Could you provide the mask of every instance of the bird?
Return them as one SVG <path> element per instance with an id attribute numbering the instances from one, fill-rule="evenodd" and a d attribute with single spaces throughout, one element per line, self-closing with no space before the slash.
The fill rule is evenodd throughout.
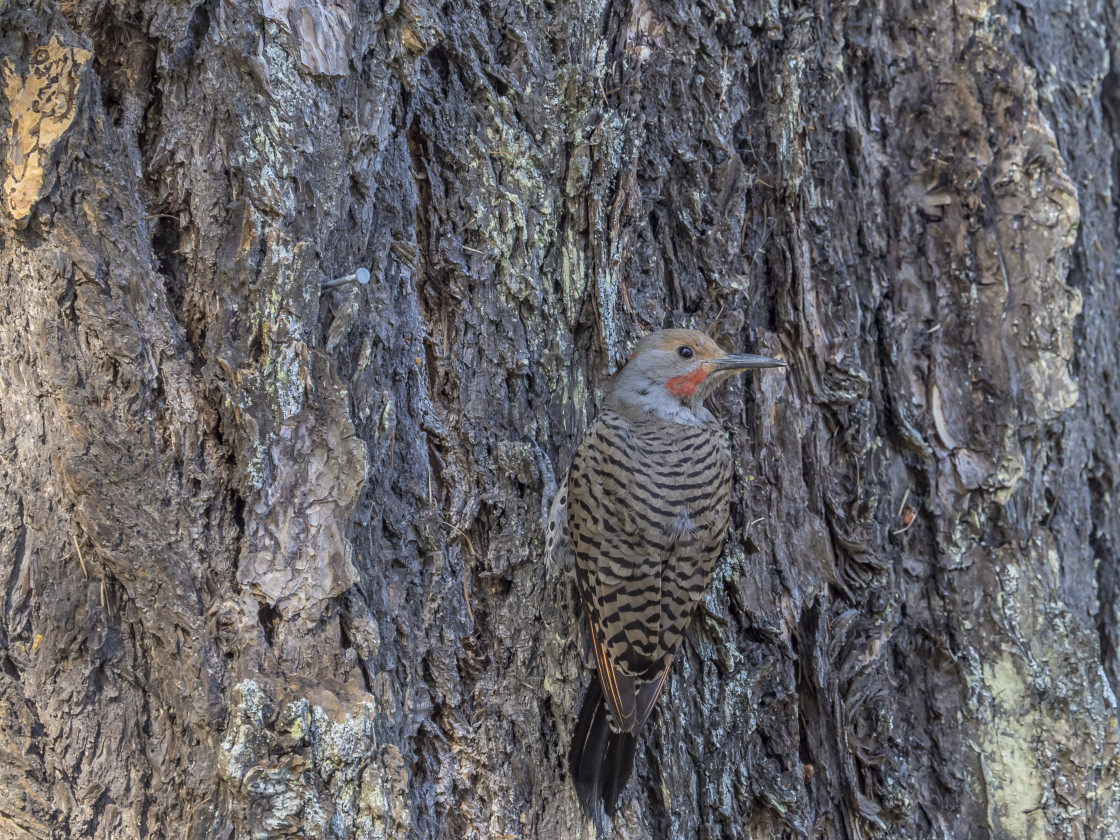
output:
<path id="1" fill-rule="evenodd" d="M 641 338 L 627 362 L 607 383 L 602 409 L 581 440 L 551 505 L 546 528 L 547 556 L 574 555 L 579 602 L 597 672 L 586 692 L 573 732 L 567 765 L 582 807 L 601 829 L 603 815 L 614 817 L 620 795 L 632 772 L 639 732 L 649 718 L 695 608 L 703 596 L 728 531 L 732 476 L 729 437 L 703 402 L 720 383 L 742 370 L 785 367 L 787 363 L 765 356 L 727 353 L 704 332 L 672 327 Z"/>

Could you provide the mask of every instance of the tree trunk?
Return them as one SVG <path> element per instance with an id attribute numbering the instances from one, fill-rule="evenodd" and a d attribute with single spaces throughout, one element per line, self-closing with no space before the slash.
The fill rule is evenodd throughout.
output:
<path id="1" fill-rule="evenodd" d="M 581 692 L 594 673 L 584 664 L 570 569 L 543 562 L 543 514 L 611 373 L 640 334 L 668 325 L 703 327 L 727 348 L 782 356 L 791 369 L 726 385 L 710 402 L 734 442 L 733 533 L 648 728 L 613 831 L 616 838 L 1120 837 L 1116 696 L 1120 678 L 1120 379 L 1117 207 L 1120 203 L 1120 34 L 1117 0 L 923 3 L 615 3 L 231 0 L 18 0 L 0 5 L 0 582 L 0 836 L 16 838 L 589 838 L 565 760 Z M 322 286 L 365 266 L 372 282 Z"/>

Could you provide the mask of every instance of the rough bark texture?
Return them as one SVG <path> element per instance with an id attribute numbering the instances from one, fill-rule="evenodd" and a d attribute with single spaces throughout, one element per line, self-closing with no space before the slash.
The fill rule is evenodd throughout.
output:
<path id="1" fill-rule="evenodd" d="M 1120 24 L 1116 0 L 927 3 L 618 2 L 231 0 L 17 0 L 0 4 L 0 834 L 9 838 L 590 837 L 563 766 L 580 692 L 586 684 L 569 570 L 541 562 L 543 511 L 611 372 L 642 332 L 668 325 L 705 327 L 727 347 L 786 357 L 791 372 L 726 386 L 712 402 L 732 434 L 736 461 L 732 538 L 642 744 L 614 837 L 1120 837 L 1116 689 L 1120 680 L 1120 575 L 1117 209 L 1120 204 Z M 372 270 L 369 286 L 320 287 L 361 265 Z"/>

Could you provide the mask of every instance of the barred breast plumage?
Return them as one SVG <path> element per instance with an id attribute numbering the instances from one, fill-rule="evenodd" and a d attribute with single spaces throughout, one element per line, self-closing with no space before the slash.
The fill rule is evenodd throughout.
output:
<path id="1" fill-rule="evenodd" d="M 647 720 L 693 610 L 703 595 L 727 531 L 730 493 L 730 459 L 726 434 L 713 422 L 689 428 L 654 416 L 632 421 L 606 410 L 593 425 L 574 459 L 568 481 L 568 530 L 576 560 L 579 591 L 593 636 L 598 668 L 608 677 L 604 689 L 618 728 L 631 732 Z"/>

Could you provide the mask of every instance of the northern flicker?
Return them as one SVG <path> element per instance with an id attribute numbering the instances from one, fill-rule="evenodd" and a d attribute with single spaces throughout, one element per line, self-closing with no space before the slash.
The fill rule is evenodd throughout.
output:
<path id="1" fill-rule="evenodd" d="M 727 354 L 703 332 L 669 328 L 641 339 L 629 361 L 609 382 L 603 409 L 585 435 L 551 507 L 547 537 L 550 555 L 565 550 L 574 553 L 583 617 L 599 674 L 587 691 L 573 735 L 568 764 L 583 808 L 599 822 L 602 811 L 612 816 L 632 769 L 638 733 L 649 717 L 691 617 L 706 588 L 728 528 L 732 476 L 728 437 L 703 402 L 719 383 L 741 370 L 785 366 L 784 362 L 762 356 Z"/>

